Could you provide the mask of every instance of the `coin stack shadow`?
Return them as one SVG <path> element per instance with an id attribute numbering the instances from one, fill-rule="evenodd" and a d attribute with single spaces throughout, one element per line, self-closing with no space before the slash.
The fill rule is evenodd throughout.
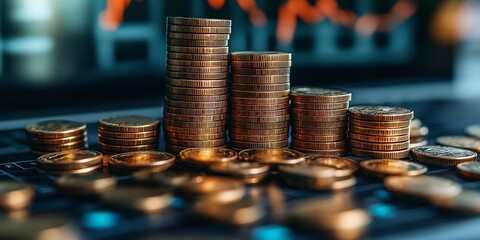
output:
<path id="1" fill-rule="evenodd" d="M 410 133 L 410 124 L 413 117 L 413 111 L 404 108 L 384 106 L 356 106 L 349 109 L 349 142 L 352 154 L 358 156 L 372 158 L 402 159 L 409 157 Z"/>
<path id="2" fill-rule="evenodd" d="M 351 100 L 351 93 L 342 90 L 321 88 L 298 87 L 291 90 L 292 112 L 292 148 L 296 149 L 304 153 L 326 156 L 341 156 L 346 154 L 346 148 L 345 144 L 346 136 L 349 100 Z"/>
<path id="3" fill-rule="evenodd" d="M 32 151 L 35 155 L 41 155 L 49 153 L 84 149 L 88 147 L 86 124 L 79 122 L 63 120 L 49 120 L 27 125 L 26 130 Z"/>
<path id="4" fill-rule="evenodd" d="M 166 150 L 170 152 L 177 153 L 185 149 L 193 147 L 219 147 L 227 145 L 225 137 L 228 99 L 228 41 L 231 30 L 231 20 L 172 17 L 167 17 L 167 93 L 165 98 L 164 117 L 164 127 Z"/>
<path id="5" fill-rule="evenodd" d="M 158 149 L 158 145 L 160 122 L 159 120 L 152 118 L 143 116 L 131 115 L 126 115 L 124 116 L 120 116 L 108 117 L 100 119 L 98 123 L 98 129 L 99 147 L 102 153 L 109 155 L 112 154 L 137 151 L 148 151 L 150 150 L 154 151 Z"/>
<path id="6" fill-rule="evenodd" d="M 284 148 L 288 146 L 289 121 L 289 100 L 288 96 L 290 88 L 289 80 L 291 63 L 291 54 L 279 52 L 237 52 L 231 54 L 231 63 L 232 69 L 230 99 L 230 124 L 229 135 L 231 146 L 236 150 L 256 148 Z"/>

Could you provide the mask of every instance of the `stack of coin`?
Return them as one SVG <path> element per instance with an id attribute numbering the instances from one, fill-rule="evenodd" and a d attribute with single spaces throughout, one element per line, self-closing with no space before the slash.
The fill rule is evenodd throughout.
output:
<path id="1" fill-rule="evenodd" d="M 167 94 L 165 98 L 164 119 L 164 124 L 166 147 L 168 151 L 176 153 L 187 148 L 200 147 L 217 147 L 226 145 L 225 135 L 227 112 L 228 75 L 228 41 L 231 30 L 231 20 L 173 17 L 167 17 Z"/>
<path id="2" fill-rule="evenodd" d="M 99 168 L 102 166 L 102 161 L 103 157 L 102 153 L 96 151 L 84 150 L 74 150 L 70 151 L 51 153 L 40 156 L 37 160 L 37 170 L 40 172 L 49 174 L 60 175 L 81 174 L 90 172 Z"/>
<path id="3" fill-rule="evenodd" d="M 87 146 L 87 137 L 86 126 L 84 123 L 64 120 L 49 120 L 31 124 L 26 127 L 27 135 L 28 135 L 32 151 L 33 154 L 41 155 L 53 152 L 70 151 L 68 150 L 85 149 Z"/>
<path id="4" fill-rule="evenodd" d="M 352 154 L 358 156 L 372 158 L 377 158 L 398 159 L 407 158 L 409 155 L 410 124 L 413 117 L 413 111 L 405 108 L 385 106 L 357 106 L 349 108 L 349 135 L 350 139 L 349 142 Z"/>
<path id="5" fill-rule="evenodd" d="M 230 125 L 231 125 L 229 134 L 231 146 L 235 149 L 268 148 L 283 148 L 288 146 L 289 104 L 288 94 L 290 89 L 289 78 L 291 63 L 291 54 L 279 52 L 236 52 L 231 54 L 232 73 L 231 94 Z"/>
<path id="6" fill-rule="evenodd" d="M 412 119 L 410 127 L 410 148 L 412 148 L 418 146 L 424 146 L 428 144 L 428 141 L 424 138 L 428 135 L 429 131 L 428 127 L 423 125 L 423 123 L 418 119 Z"/>
<path id="7" fill-rule="evenodd" d="M 159 120 L 152 118 L 143 116 L 131 115 L 126 115 L 124 116 L 120 116 L 108 117 L 100 119 L 98 123 L 98 129 L 99 147 L 102 152 L 106 154 L 112 154 L 136 151 L 155 151 L 158 147 L 158 141 L 160 122 Z"/>
<path id="8" fill-rule="evenodd" d="M 347 115 L 351 93 L 342 90 L 321 88 L 300 87 L 293 88 L 290 94 L 292 103 L 292 147 L 302 152 L 312 154 L 317 154 L 325 156 L 340 156 L 346 154 L 345 142 L 346 138 L 347 120 Z"/>

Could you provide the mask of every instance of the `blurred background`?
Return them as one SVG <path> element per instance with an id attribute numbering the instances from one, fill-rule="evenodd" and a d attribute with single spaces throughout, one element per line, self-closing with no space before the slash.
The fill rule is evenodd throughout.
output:
<path id="1" fill-rule="evenodd" d="M 292 86 L 304 85 L 341 87 L 353 91 L 353 103 L 381 103 L 452 98 L 475 98 L 480 96 L 480 24 L 480 1 L 470 0 L 255 0 L 81 0 L 2 0 L 0 4 L 0 119 L 84 112 L 138 107 L 161 106 L 165 80 L 165 16 L 188 16 L 232 19 L 233 23 L 229 51 L 256 50 L 262 51 L 269 50 L 293 52 Z"/>

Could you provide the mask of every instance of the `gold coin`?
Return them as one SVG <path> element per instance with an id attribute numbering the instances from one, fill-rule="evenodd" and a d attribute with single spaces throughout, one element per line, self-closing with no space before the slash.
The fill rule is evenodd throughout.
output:
<path id="1" fill-rule="evenodd" d="M 205 109 L 209 109 L 222 108 L 227 107 L 228 104 L 227 101 L 209 102 L 197 102 L 181 101 L 173 100 L 166 98 L 165 99 L 165 104 L 171 107 L 183 108 L 198 109 L 198 108 Z"/>
<path id="2" fill-rule="evenodd" d="M 232 83 L 251 84 L 276 84 L 289 83 L 290 78 L 290 74 L 280 75 L 247 75 L 233 74 L 231 77 Z"/>
<path id="3" fill-rule="evenodd" d="M 218 133 L 206 134 L 184 134 L 166 131 L 165 133 L 165 137 L 166 136 L 169 138 L 180 140 L 201 141 L 199 140 L 212 140 L 216 139 L 225 138 L 226 134 L 225 131 L 223 131 Z"/>
<path id="4" fill-rule="evenodd" d="M 280 134 L 259 135 L 243 135 L 234 133 L 230 133 L 230 139 L 233 140 L 249 142 L 271 142 L 287 140 L 288 138 L 288 133 Z"/>
<path id="5" fill-rule="evenodd" d="M 290 85 L 289 83 L 275 84 L 246 84 L 232 83 L 231 88 L 235 90 L 248 91 L 283 91 L 288 90 L 290 89 Z"/>
<path id="6" fill-rule="evenodd" d="M 199 80 L 183 79 L 167 78 L 167 84 L 173 86 L 181 87 L 200 88 L 212 88 L 227 87 L 228 85 L 228 79 L 214 80 Z"/>
<path id="7" fill-rule="evenodd" d="M 322 156 L 326 156 L 337 157 L 346 155 L 347 152 L 346 149 L 342 149 L 326 150 L 309 149 L 305 149 L 296 147 L 294 147 L 294 149 L 306 154 Z"/>
<path id="8" fill-rule="evenodd" d="M 164 107 L 164 111 L 170 113 L 174 114 L 193 115 L 215 115 L 220 114 L 227 113 L 228 109 L 227 107 L 211 108 L 210 110 L 209 108 L 203 109 L 197 109 L 181 108 L 173 107 L 166 105 Z"/>
<path id="9" fill-rule="evenodd" d="M 230 27 L 231 25 L 231 20 L 219 19 L 198 18 L 180 17 L 167 17 L 167 23 L 170 24 L 178 25 L 197 26 L 204 26 L 223 27 Z"/>
<path id="10" fill-rule="evenodd" d="M 199 40 L 179 39 L 167 39 L 167 44 L 171 46 L 178 46 L 197 47 L 228 47 L 228 40 Z M 228 50 L 227 52 L 219 53 L 212 53 L 215 54 L 228 54 Z M 195 54 L 199 54 L 197 53 L 190 52 L 188 53 Z M 179 52 L 177 51 L 170 51 L 173 52 Z M 209 54 L 207 53 L 202 53 L 205 54 Z"/>
<path id="11" fill-rule="evenodd" d="M 243 52 L 235 52 L 231 53 L 231 57 L 232 61 L 291 61 L 291 53 L 279 52 L 261 52 L 245 51 Z"/>
<path id="12" fill-rule="evenodd" d="M 130 152 L 118 154 L 111 156 L 108 160 L 108 165 L 117 169 L 128 170 L 132 170 L 147 169 L 153 171 L 163 171 L 171 167 L 175 162 L 175 156 L 169 153 L 164 152 L 152 151 L 139 151 L 135 152 Z"/>
<path id="13" fill-rule="evenodd" d="M 243 149 L 261 148 L 272 149 L 277 149 L 284 148 L 288 146 L 288 142 L 287 140 L 283 141 L 273 142 L 260 142 L 262 143 L 248 142 L 235 140 L 231 140 L 231 143 L 234 148 Z"/>
<path id="14" fill-rule="evenodd" d="M 283 75 L 290 74 L 290 68 L 238 68 L 234 67 L 231 69 L 232 74 L 249 75 Z"/>
<path id="15" fill-rule="evenodd" d="M 384 179 L 384 183 L 387 189 L 394 192 L 410 196 L 419 197 L 424 198 L 431 201 L 437 201 L 451 198 L 455 197 L 461 193 L 462 189 L 461 185 L 449 179 L 431 176 L 417 176 L 413 177 L 409 176 L 390 176 Z"/>
<path id="16" fill-rule="evenodd" d="M 196 200 L 201 201 L 206 201 L 210 202 L 223 203 L 234 202 L 240 200 L 244 196 L 245 192 L 245 188 L 243 184 L 237 180 L 230 178 L 211 176 L 204 176 L 202 177 L 196 177 L 182 189 L 185 197 L 198 199 Z"/>
<path id="17" fill-rule="evenodd" d="M 451 147 L 441 146 L 419 146 L 411 149 L 411 153 L 413 158 L 418 161 L 436 165 L 445 166 L 455 166 L 460 163 L 465 162 L 471 162 L 476 161 L 477 153 L 469 150 Z"/>
<path id="18" fill-rule="evenodd" d="M 215 134 L 220 133 L 224 134 L 226 130 L 226 126 L 217 127 L 197 128 L 174 127 L 172 127 L 174 126 L 164 126 L 165 134 L 167 135 L 172 133 L 181 134 L 203 134 L 201 135 L 208 134 Z"/>
<path id="19" fill-rule="evenodd" d="M 352 132 L 349 132 L 349 137 L 356 140 L 368 142 L 383 143 L 392 143 L 408 141 L 409 139 L 409 135 L 389 136 L 381 136 L 365 135 Z"/>
<path id="20" fill-rule="evenodd" d="M 444 208 L 452 210 L 456 213 L 460 212 L 470 214 L 476 214 L 480 212 L 480 207 L 479 209 L 478 201 L 480 201 L 480 192 L 473 190 L 463 190 L 460 194 L 454 197 L 439 201 L 434 202 L 435 206 Z"/>
<path id="21" fill-rule="evenodd" d="M 86 147 L 86 141 L 82 140 L 77 142 L 72 142 L 61 144 L 51 145 L 31 144 L 31 146 L 32 150 L 36 151 L 51 152 L 56 152 L 67 151 L 77 149 L 82 149 Z"/>
<path id="22" fill-rule="evenodd" d="M 25 208 L 30 204 L 33 199 L 35 192 L 34 188 L 28 184 L 11 181 L 0 181 L 0 207 L 6 209 L 21 209 Z"/>
<path id="23" fill-rule="evenodd" d="M 297 141 L 300 140 L 300 141 L 315 142 L 334 142 L 343 140 L 346 138 L 345 134 L 324 135 L 313 135 L 299 134 L 295 132 L 292 133 L 292 138 Z"/>
<path id="24" fill-rule="evenodd" d="M 346 134 L 346 128 L 342 127 L 336 128 L 298 128 L 294 126 L 292 128 L 292 132 L 300 134 L 309 135 L 323 135 L 321 136 L 329 135 L 333 135 Z"/>
<path id="25" fill-rule="evenodd" d="M 284 134 L 288 134 L 289 128 L 287 127 L 283 127 L 285 128 L 269 129 L 250 129 L 234 128 L 230 128 L 229 132 L 232 134 L 247 135 L 259 135 Z"/>
<path id="26" fill-rule="evenodd" d="M 241 122 L 260 123 L 268 123 L 277 122 L 288 121 L 290 117 L 291 116 L 287 114 L 287 115 L 272 116 L 266 117 L 246 116 L 230 115 L 230 119 L 233 121 Z"/>
<path id="27" fill-rule="evenodd" d="M 336 169 L 335 173 L 335 177 L 340 178 L 347 177 L 353 174 L 358 168 L 356 161 L 352 160 L 348 158 L 340 157 L 335 157 L 315 156 L 310 157 L 307 161 L 310 165 L 317 166 L 327 166 Z"/>
<path id="28" fill-rule="evenodd" d="M 226 175 L 240 177 L 245 178 L 253 176 L 257 176 L 262 175 L 264 179 L 270 168 L 270 165 L 262 163 L 254 162 L 250 162 L 230 161 L 232 162 L 217 163 L 212 165 L 211 164 L 209 168 L 212 172 Z"/>
<path id="29" fill-rule="evenodd" d="M 167 32 L 166 38 L 171 39 L 176 39 L 195 40 L 215 41 L 220 40 L 229 40 L 230 38 L 230 34 L 199 34 L 183 33 L 171 32 Z"/>
<path id="30" fill-rule="evenodd" d="M 424 137 L 428 135 L 429 131 L 428 127 L 424 126 L 423 127 L 417 128 L 410 127 L 410 136 L 414 138 L 420 137 Z"/>
<path id="31" fill-rule="evenodd" d="M 184 150 L 179 153 L 179 158 L 181 162 L 188 164 L 192 164 L 198 166 L 209 166 L 216 163 L 221 163 L 233 161 L 237 160 L 237 153 L 233 150 L 225 148 L 190 148 Z"/>
<path id="32" fill-rule="evenodd" d="M 99 141 L 106 144 L 113 145 L 127 146 L 138 145 L 143 145 L 158 144 L 159 141 L 158 136 L 147 138 L 126 139 L 125 138 L 121 139 L 103 137 L 102 135 L 99 135 Z"/>
<path id="33" fill-rule="evenodd" d="M 206 67 L 197 67 L 185 66 L 167 65 L 167 70 L 169 71 L 180 72 L 199 73 L 215 73 L 215 72 L 219 73 L 224 72 L 228 72 L 228 66 L 224 66 Z"/>
<path id="34" fill-rule="evenodd" d="M 98 124 L 98 128 L 102 130 L 108 131 L 119 132 L 137 132 L 154 131 L 159 129 L 160 121 L 156 119 L 150 117 L 134 115 L 125 115 L 121 116 L 116 116 L 103 118 L 99 120 Z"/>
<path id="35" fill-rule="evenodd" d="M 232 104 L 231 106 L 231 110 L 234 111 L 259 111 L 272 111 L 286 109 L 290 108 L 288 102 L 279 104 L 257 105 L 250 105 L 236 104 Z"/>
<path id="36" fill-rule="evenodd" d="M 35 239 L 39 240 L 60 239 L 81 239 L 81 236 L 71 223 L 72 221 L 64 216 L 53 214 L 42 214 L 44 215 L 27 216 L 29 217 L 19 220 L 15 220 L 4 217 L 0 220 L 0 239 Z"/>
<path id="37" fill-rule="evenodd" d="M 232 60 L 231 63 L 232 67 L 237 68 L 256 68 L 254 69 L 265 68 L 267 69 L 272 68 L 290 68 L 292 64 L 291 61 L 236 61 Z"/>
<path id="38" fill-rule="evenodd" d="M 228 60 L 208 61 L 193 61 L 181 60 L 171 59 L 167 59 L 167 64 L 170 65 L 180 66 L 197 67 L 213 67 L 224 66 L 228 66 Z"/>
<path id="39" fill-rule="evenodd" d="M 346 109 L 340 109 L 320 110 L 314 110 L 304 109 L 294 108 L 293 107 L 292 112 L 299 120 L 303 117 L 307 119 L 309 118 L 307 117 L 311 117 L 314 118 L 310 121 L 315 121 L 315 117 L 318 116 L 325 116 L 340 115 L 345 114 L 349 111 Z M 304 121 L 308 121 L 310 120 L 306 120 Z"/>
<path id="40" fill-rule="evenodd" d="M 353 147 L 351 147 L 351 153 L 354 155 L 361 157 L 371 158 L 382 159 L 401 159 L 408 158 L 410 153 L 410 149 L 399 150 L 393 151 L 377 151 L 361 149 Z"/>
<path id="41" fill-rule="evenodd" d="M 73 142 L 78 142 L 80 141 L 87 142 L 87 136 L 86 132 L 83 134 L 81 134 L 73 136 L 61 138 L 39 138 L 31 137 L 30 136 L 29 141 L 34 144 L 45 145 L 59 145 L 68 143 Z"/>
<path id="42" fill-rule="evenodd" d="M 230 95 L 230 96 L 234 97 L 247 98 L 278 98 L 287 97 L 289 93 L 289 91 L 288 90 L 280 91 L 245 91 L 235 90 L 231 90 Z"/>
<path id="43" fill-rule="evenodd" d="M 480 179 L 480 163 L 475 161 L 476 162 L 467 162 L 461 163 L 456 165 L 457 171 L 461 176 L 468 178 L 477 180 Z"/>
<path id="44" fill-rule="evenodd" d="M 75 169 L 79 169 L 94 166 L 101 164 L 102 160 L 102 153 L 97 151 L 85 150 L 75 150 L 73 151 L 59 152 L 51 153 L 44 155 L 40 156 L 37 160 L 38 167 L 44 169 L 68 170 Z"/>
<path id="45" fill-rule="evenodd" d="M 92 172 L 102 167 L 102 164 L 97 165 L 88 167 L 86 167 L 77 169 L 61 170 L 54 169 L 50 169 L 38 168 L 37 166 L 37 171 L 40 173 L 44 174 L 57 175 L 65 175 L 80 174 L 84 174 Z"/>
<path id="46" fill-rule="evenodd" d="M 192 213 L 203 217 L 211 220 L 219 222 L 223 224 L 240 225 L 252 224 L 259 221 L 265 214 L 263 209 L 258 202 L 251 200 L 247 200 L 243 199 L 236 202 L 223 204 L 213 203 L 208 202 L 200 201 L 195 202 L 192 207 Z"/>
<path id="47" fill-rule="evenodd" d="M 253 98 L 235 97 L 231 96 L 232 107 L 235 108 L 239 105 L 262 105 L 283 104 L 287 104 L 289 103 L 289 99 L 288 97 L 268 98 Z"/>
<path id="48" fill-rule="evenodd" d="M 139 186 L 126 186 L 128 187 L 123 187 L 110 191 L 105 192 L 101 196 L 102 202 L 107 205 L 112 207 L 149 213 L 157 212 L 162 210 L 166 208 L 170 205 L 172 199 L 172 195 L 164 190 L 156 188 L 145 187 Z"/>
<path id="49" fill-rule="evenodd" d="M 215 95 L 189 95 L 175 94 L 168 92 L 167 91 L 166 97 L 172 100 L 183 101 L 205 102 L 211 102 L 226 101 L 227 99 L 227 94 Z"/>
<path id="50" fill-rule="evenodd" d="M 370 175 L 378 177 L 383 178 L 390 175 L 403 176 L 416 176 L 421 175 L 427 172 L 428 168 L 421 164 L 409 161 L 400 160 L 394 159 L 373 159 L 369 160 L 365 160 L 360 162 L 360 168 L 365 172 Z"/>
<path id="51" fill-rule="evenodd" d="M 329 142 L 310 142 L 293 139 L 292 142 L 292 146 L 301 148 L 306 149 L 328 150 L 337 149 L 341 149 L 345 148 L 345 141 Z"/>
<path id="52" fill-rule="evenodd" d="M 120 153 L 138 151 L 148 151 L 155 150 L 158 148 L 158 144 L 156 143 L 141 145 L 132 145 L 128 146 L 114 145 L 108 144 L 101 142 L 101 138 L 98 143 L 101 151 L 104 151 L 112 153 Z"/>
<path id="53" fill-rule="evenodd" d="M 177 121 L 194 122 L 216 121 L 226 120 L 227 114 L 207 115 L 199 115 L 197 116 L 193 115 L 173 114 L 166 112 L 164 114 L 164 118 L 173 120 Z"/>
<path id="54" fill-rule="evenodd" d="M 217 121 L 197 122 L 185 122 L 177 121 L 165 118 L 164 119 L 164 125 L 167 126 L 179 127 L 192 128 L 211 128 L 224 127 L 226 126 L 226 122 L 225 120 Z"/>
<path id="55" fill-rule="evenodd" d="M 472 137 L 479 138 L 480 138 L 480 124 L 476 125 L 471 125 L 465 128 L 465 134 Z"/>
<path id="56" fill-rule="evenodd" d="M 167 52 L 167 59 L 187 60 L 190 61 L 211 61 L 228 60 L 228 54 L 197 54 L 179 53 L 175 53 Z"/>
<path id="57" fill-rule="evenodd" d="M 36 123 L 31 124 L 26 127 L 27 134 L 32 137 L 43 138 L 63 138 L 73 136 L 81 135 L 85 133 L 86 129 L 86 124 L 79 122 L 64 120 L 47 120 L 49 121 L 44 121 Z"/>
<path id="58" fill-rule="evenodd" d="M 289 114 L 289 109 L 287 108 L 285 109 L 276 110 L 270 111 L 253 111 L 237 110 L 233 110 L 233 108 L 230 112 L 231 115 L 240 116 L 252 116 L 263 117 L 276 116 Z"/>
<path id="59" fill-rule="evenodd" d="M 384 122 L 370 121 L 366 121 L 354 118 L 350 118 L 349 120 L 352 125 L 369 128 L 382 128 L 380 129 L 387 128 L 403 128 L 410 127 L 410 120 L 402 121 L 394 121 Z"/>
<path id="60" fill-rule="evenodd" d="M 173 139 L 171 138 L 166 140 L 167 143 L 172 145 L 189 147 L 190 148 L 198 148 L 213 147 L 217 147 L 222 146 L 226 144 L 226 142 L 225 138 L 216 139 L 210 140 L 200 140 L 196 141 L 186 140 Z"/>
<path id="61" fill-rule="evenodd" d="M 194 95 L 196 96 L 200 95 L 204 96 L 209 95 L 218 95 L 227 94 L 228 92 L 228 88 L 224 87 L 225 88 L 191 88 L 177 87 L 166 85 L 167 89 L 167 91 L 171 94 L 190 95 Z"/>
<path id="62" fill-rule="evenodd" d="M 408 149 L 409 147 L 409 141 L 402 142 L 396 143 L 375 143 L 367 142 L 357 141 L 353 139 L 350 139 L 349 143 L 352 147 L 366 150 L 383 151 L 390 151 Z"/>
<path id="63" fill-rule="evenodd" d="M 116 177 L 112 176 L 107 176 L 102 173 L 95 172 L 90 174 L 78 175 L 72 175 L 60 176 L 56 181 L 57 185 L 61 191 L 66 193 L 75 195 L 90 194 L 96 194 L 114 188 L 116 185 L 117 181 Z"/>
<path id="64" fill-rule="evenodd" d="M 287 149 L 265 149 L 258 148 L 254 149 L 249 149 L 239 152 L 239 160 L 246 161 L 250 161 L 262 163 L 273 164 L 296 164 L 305 161 L 304 154 L 295 150 Z"/>
<path id="65" fill-rule="evenodd" d="M 404 108 L 399 107 L 383 106 L 355 106 L 349 108 L 350 115 L 352 118 L 356 118 L 361 120 L 372 121 L 407 121 L 412 119 L 414 114 L 412 110 Z"/>
<path id="66" fill-rule="evenodd" d="M 154 131 L 138 132 L 133 133 L 125 132 L 117 132 L 107 131 L 99 129 L 98 132 L 99 137 L 109 138 L 118 139 L 132 139 L 149 138 L 153 138 L 151 137 L 157 138 L 159 134 L 159 130 Z"/>
<path id="67" fill-rule="evenodd" d="M 230 34 L 231 32 L 231 28 L 229 27 L 218 27 L 200 26 L 196 26 L 176 25 L 172 25 L 168 24 L 167 27 L 167 31 L 175 32 L 196 33 L 223 34 Z"/>
<path id="68" fill-rule="evenodd" d="M 167 51 L 172 52 L 184 53 L 203 54 L 224 54 L 228 53 L 228 47 L 191 47 L 181 46 L 167 45 Z M 169 65 L 167 65 L 167 69 L 170 70 L 169 67 L 172 67 Z M 182 71 L 180 70 L 171 70 L 174 71 Z M 169 40 L 172 41 L 174 40 Z"/>
<path id="69" fill-rule="evenodd" d="M 324 122 L 318 122 L 302 121 L 298 121 L 296 120 L 292 122 L 292 126 L 295 128 L 304 128 L 308 129 L 321 128 L 346 128 L 347 126 L 347 121 Z"/>
<path id="70" fill-rule="evenodd" d="M 200 80 L 207 80 L 224 79 L 228 77 L 228 72 L 208 73 L 199 73 L 179 72 L 167 72 L 167 76 L 173 78 L 189 79 Z"/>
<path id="71" fill-rule="evenodd" d="M 178 189 L 185 186 L 190 180 L 193 176 L 189 173 L 184 171 L 178 171 L 169 169 L 169 170 L 161 172 L 154 172 L 146 170 L 141 170 L 133 172 L 132 175 L 133 179 L 138 182 L 145 183 L 151 185 L 162 187 L 169 189 Z"/>
<path id="72" fill-rule="evenodd" d="M 471 150 L 476 152 L 480 152 L 480 140 L 475 138 L 468 137 L 462 136 L 444 136 L 436 138 L 436 143 L 440 145 L 454 147 L 466 149 Z"/>
<path id="73" fill-rule="evenodd" d="M 347 114 L 340 114 L 342 115 L 338 115 L 318 116 L 313 116 L 311 117 L 303 115 L 299 116 L 300 115 L 293 115 L 293 117 L 295 120 L 296 121 L 303 121 L 308 122 L 306 121 L 318 123 L 321 122 L 333 122 L 346 121 L 347 119 Z"/>
<path id="74" fill-rule="evenodd" d="M 292 101 L 299 102 L 327 103 L 347 102 L 351 100 L 351 93 L 343 90 L 335 89 L 320 88 L 304 87 L 296 87 L 291 90 L 291 94 Z"/>
<path id="75" fill-rule="evenodd" d="M 273 122 L 261 123 L 255 122 L 251 123 L 247 122 L 236 122 L 238 121 L 231 120 L 229 123 L 232 128 L 251 129 L 269 129 L 267 130 L 273 129 L 284 128 L 289 126 L 289 122 L 287 121 Z"/>
<path id="76" fill-rule="evenodd" d="M 404 128 L 388 129 L 368 128 L 356 126 L 354 125 L 350 125 L 349 130 L 349 131 L 365 135 L 384 136 L 392 136 L 407 135 L 411 132 L 409 127 Z"/>
<path id="77" fill-rule="evenodd" d="M 318 103 L 300 102 L 292 101 L 292 108 L 297 109 L 302 109 L 319 110 L 323 110 L 342 109 L 348 109 L 349 105 L 349 102 L 343 102 L 323 103 Z"/>

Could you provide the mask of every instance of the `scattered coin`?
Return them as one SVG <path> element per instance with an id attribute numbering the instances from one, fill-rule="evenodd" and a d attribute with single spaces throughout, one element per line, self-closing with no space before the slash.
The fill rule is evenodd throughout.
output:
<path id="1" fill-rule="evenodd" d="M 466 149 L 477 152 L 480 152 L 480 140 L 475 138 L 462 136 L 444 136 L 436 138 L 436 143 L 440 145 L 454 147 Z"/>
<path id="2" fill-rule="evenodd" d="M 37 168 L 45 172 L 55 174 L 63 174 L 82 172 L 95 169 L 101 166 L 103 157 L 102 153 L 96 151 L 84 150 L 76 150 L 72 151 L 60 152 L 52 153 L 40 156 L 37 160 Z"/>
<path id="3" fill-rule="evenodd" d="M 238 153 L 239 160 L 246 161 L 250 161 L 262 163 L 273 164 L 287 164 L 285 165 L 296 164 L 305 161 L 304 154 L 295 150 L 287 149 L 262 149 L 258 148 L 256 149 L 247 149 L 242 151 Z"/>
<path id="4" fill-rule="evenodd" d="M 401 194 L 411 196 L 424 198 L 433 202 L 439 201 L 458 196 L 461 193 L 462 189 L 461 185 L 451 180 L 444 178 L 429 176 L 387 176 L 384 181 L 385 186 L 391 191 Z"/>
<path id="5" fill-rule="evenodd" d="M 148 213 L 152 213 L 160 211 L 166 208 L 171 205 L 172 196 L 169 192 L 156 188 L 145 187 L 139 186 L 124 186 L 126 187 L 121 187 L 114 190 L 105 192 L 101 195 L 102 201 L 105 205 L 116 208 L 139 211 Z"/>
<path id="6" fill-rule="evenodd" d="M 370 160 L 365 160 L 360 162 L 360 168 L 366 173 L 373 176 L 383 178 L 387 176 L 393 175 L 408 176 L 415 176 L 423 174 L 427 172 L 428 168 L 426 166 L 414 162 L 395 159 L 372 159 Z"/>
<path id="7" fill-rule="evenodd" d="M 246 162 L 230 161 L 232 162 L 227 162 L 214 164 L 209 167 L 210 170 L 215 173 L 227 176 L 230 176 L 242 179 L 244 183 L 257 183 L 263 180 L 268 174 L 269 168 L 270 170 L 270 165 L 262 163 L 254 162 Z"/>
<path id="8" fill-rule="evenodd" d="M 201 201 L 221 203 L 227 203 L 234 202 L 240 200 L 244 196 L 245 192 L 245 188 L 243 184 L 239 181 L 231 178 L 211 176 L 200 176 L 192 179 L 182 190 L 185 197 L 192 198 L 196 199 L 197 201 Z"/>
<path id="9" fill-rule="evenodd" d="M 116 177 L 112 176 L 107 176 L 102 173 L 95 172 L 90 174 L 78 175 L 74 175 L 60 176 L 57 180 L 57 185 L 61 191 L 67 194 L 78 195 L 84 195 L 97 194 L 109 190 L 113 189 L 116 185 L 117 181 Z"/>
<path id="10" fill-rule="evenodd" d="M 455 197 L 446 199 L 445 200 L 437 201 L 434 204 L 439 207 L 449 209 L 458 212 L 458 211 L 469 214 L 476 214 L 480 213 L 480 206 L 478 203 L 480 200 L 480 192 L 472 190 L 463 190 L 460 194 Z"/>
<path id="11" fill-rule="evenodd" d="M 480 162 L 475 161 L 473 162 L 467 162 L 461 163 L 456 166 L 457 170 L 457 171 L 461 176 L 472 179 L 476 179 L 476 180 L 480 179 Z"/>
<path id="12" fill-rule="evenodd" d="M 112 167 L 117 170 L 123 170 L 130 171 L 142 169 L 147 169 L 151 171 L 163 171 L 171 167 L 175 162 L 176 157 L 172 154 L 164 152 L 150 151 L 138 151 L 134 152 L 130 152 L 118 154 L 111 156 L 108 160 L 108 165 Z"/>
<path id="13" fill-rule="evenodd" d="M 418 161 L 427 163 L 435 165 L 446 166 L 455 166 L 460 163 L 465 162 L 471 162 L 476 161 L 477 153 L 472 151 L 458 148 L 441 146 L 419 146 L 411 149 L 411 153 L 413 158 Z"/>
<path id="14" fill-rule="evenodd" d="M 33 187 L 27 184 L 11 181 L 0 181 L 0 207 L 4 209 L 9 209 L 13 210 L 18 209 L 23 209 L 27 207 L 31 202 L 35 194 L 35 191 Z"/>
<path id="15" fill-rule="evenodd" d="M 237 156 L 238 156 L 236 152 L 230 149 L 222 148 L 189 148 L 184 150 L 179 153 L 179 160 L 183 163 L 196 167 L 207 167 L 213 164 L 233 161 L 237 160 Z"/>

